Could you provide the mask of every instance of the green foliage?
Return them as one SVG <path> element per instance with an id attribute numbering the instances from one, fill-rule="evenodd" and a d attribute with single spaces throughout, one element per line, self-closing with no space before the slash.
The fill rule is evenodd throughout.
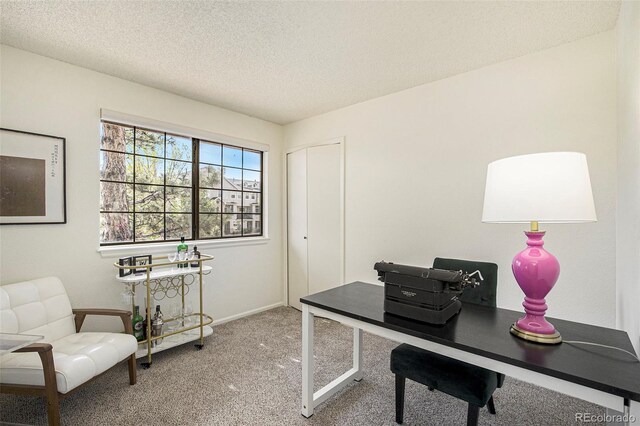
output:
<path id="1" fill-rule="evenodd" d="M 221 206 L 222 202 L 219 190 L 205 190 L 201 189 L 199 192 L 199 211 L 202 213 L 221 213 Z"/>
<path id="2" fill-rule="evenodd" d="M 116 211 L 135 212 L 135 240 L 141 242 L 165 239 L 165 227 L 168 239 L 177 239 L 183 236 L 191 238 L 191 215 L 164 214 L 173 212 L 188 213 L 192 211 L 191 177 L 192 171 L 191 160 L 192 156 L 190 139 L 170 135 L 165 139 L 165 134 L 135 128 L 135 149 L 134 145 L 134 129 L 104 122 L 100 148 L 117 152 L 102 151 L 101 156 L 101 179 L 124 183 L 102 182 L 101 193 L 101 212 Z M 133 215 L 125 214 L 103 213 L 101 217 L 101 238 L 102 242 L 113 241 L 132 241 Z M 179 186 L 184 188 L 167 187 L 165 195 L 165 184 Z M 116 225 L 121 231 L 115 233 L 111 231 Z M 133 182 L 135 173 L 135 194 L 133 185 L 123 182 Z M 135 151 L 135 155 L 127 154 Z"/>
<path id="3" fill-rule="evenodd" d="M 219 166 L 205 165 L 200 165 L 199 173 L 200 177 L 200 188 L 213 188 L 217 189 L 221 188 L 221 170 Z"/>
<path id="4" fill-rule="evenodd" d="M 221 236 L 221 215 L 217 214 L 200 214 L 199 219 L 200 220 L 199 224 L 200 236 L 203 238 L 215 238 Z"/>

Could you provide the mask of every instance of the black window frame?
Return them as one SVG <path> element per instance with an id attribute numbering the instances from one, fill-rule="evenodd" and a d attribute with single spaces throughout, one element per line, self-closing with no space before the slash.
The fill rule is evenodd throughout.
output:
<path id="1" fill-rule="evenodd" d="M 186 241 L 208 241 L 264 237 L 264 164 L 265 152 L 258 149 L 248 148 L 219 141 L 202 139 L 174 132 L 168 132 L 152 129 L 145 126 L 137 126 L 109 120 L 101 120 L 101 129 L 104 124 L 114 125 L 132 129 L 133 135 L 133 152 L 127 152 L 126 145 L 123 151 L 102 148 L 102 131 L 99 151 L 101 156 L 103 152 L 116 154 L 131 155 L 133 159 L 133 176 L 131 182 L 127 182 L 126 172 L 123 182 L 99 178 L 100 182 L 131 185 L 133 189 L 131 211 L 111 211 L 99 209 L 99 214 L 118 213 L 131 215 L 132 239 L 128 241 L 112 242 L 99 242 L 101 247 L 113 246 L 147 244 L 157 244 L 180 241 L 180 238 L 172 239 L 167 239 L 167 214 L 191 214 L 191 238 L 184 237 Z M 164 195 L 162 212 L 152 212 L 136 211 L 136 188 L 139 185 L 162 186 Z M 136 214 L 163 214 L 163 239 L 136 241 Z M 162 159 L 164 163 L 164 175 L 162 184 L 136 182 L 136 157 L 155 158 Z M 164 148 L 164 156 L 157 157 L 136 153 L 136 142 L 137 130 L 145 131 L 163 134 Z M 191 164 L 191 187 L 167 184 L 166 161 L 176 161 Z M 191 188 L 191 212 L 167 212 L 167 188 Z M 174 136 L 191 140 L 192 153 L 190 161 L 167 158 L 167 136 Z M 219 167 L 220 171 L 220 188 L 200 187 L 200 168 L 202 164 Z M 212 190 L 219 191 L 220 197 L 220 208 L 218 212 L 200 212 L 200 190 Z M 220 219 L 219 236 L 205 237 L 200 236 L 200 215 L 217 215 Z M 201 143 L 208 143 L 220 146 L 220 164 L 209 163 L 200 161 L 200 149 Z M 224 189 L 224 172 L 225 168 L 240 170 L 242 176 L 240 190 Z M 223 165 L 225 147 L 241 150 L 241 167 Z M 237 215 L 239 223 L 239 235 L 225 235 L 224 226 L 224 217 L 228 214 Z M 260 186 L 258 191 L 245 190 L 244 181 L 244 171 L 259 172 Z M 225 212 L 224 192 L 233 192 L 239 194 L 240 204 L 236 212 L 231 213 Z M 259 212 L 244 213 L 244 194 L 250 194 L 260 198 Z M 260 170 L 253 169 L 244 167 L 245 151 L 258 154 L 260 158 Z M 244 234 L 245 222 L 245 215 L 259 218 L 260 228 L 259 234 L 252 231 L 256 228 L 252 222 L 250 234 Z"/>

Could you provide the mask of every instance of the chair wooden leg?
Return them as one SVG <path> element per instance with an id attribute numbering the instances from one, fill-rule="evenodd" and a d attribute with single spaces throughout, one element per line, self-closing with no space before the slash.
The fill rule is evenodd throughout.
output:
<path id="1" fill-rule="evenodd" d="M 495 415 L 496 413 L 496 411 L 493 396 L 488 400 L 487 405 L 489 413 Z"/>
<path id="2" fill-rule="evenodd" d="M 406 380 L 403 376 L 396 374 L 395 377 L 395 394 L 396 416 L 396 421 L 399 425 L 403 423 L 404 406 L 405 390 L 405 384 Z"/>
<path id="3" fill-rule="evenodd" d="M 48 422 L 50 426 L 60 426 L 60 413 L 59 396 L 58 394 L 54 363 L 52 350 L 41 352 L 38 353 L 41 359 L 43 367 L 44 375 L 46 398 L 47 404 Z"/>
<path id="4" fill-rule="evenodd" d="M 130 381 L 130 385 L 135 385 L 137 381 L 137 367 L 136 362 L 135 353 L 130 356 L 130 357 L 128 361 L 129 377 Z"/>
<path id="5" fill-rule="evenodd" d="M 480 407 L 476 406 L 472 404 L 469 404 L 468 407 L 467 422 L 467 426 L 477 426 L 478 422 L 479 414 Z"/>

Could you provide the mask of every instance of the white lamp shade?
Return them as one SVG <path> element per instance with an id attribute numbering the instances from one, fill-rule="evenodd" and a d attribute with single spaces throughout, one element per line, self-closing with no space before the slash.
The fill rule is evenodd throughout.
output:
<path id="1" fill-rule="evenodd" d="M 488 165 L 482 222 L 496 223 L 555 222 L 560 223 L 591 222 L 597 220 L 595 210 L 587 162 L 585 154 L 574 152 L 550 152 L 512 157 L 494 161 Z"/>

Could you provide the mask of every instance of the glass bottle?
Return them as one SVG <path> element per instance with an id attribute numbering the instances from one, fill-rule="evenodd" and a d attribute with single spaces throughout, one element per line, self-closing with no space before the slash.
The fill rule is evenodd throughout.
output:
<path id="1" fill-rule="evenodd" d="M 143 340 L 147 340 L 148 338 L 147 326 L 148 322 L 148 317 L 145 309 L 145 317 L 143 321 Z"/>
<path id="2" fill-rule="evenodd" d="M 199 262 L 195 259 L 200 259 L 201 256 L 199 251 L 197 250 L 197 246 L 194 246 L 193 253 L 193 259 L 190 265 L 193 268 L 198 268 L 199 266 Z"/>
<path id="3" fill-rule="evenodd" d="M 156 305 L 156 311 L 152 321 L 152 337 L 156 337 L 162 335 L 162 330 L 164 322 L 163 321 L 163 316 L 160 310 L 160 305 Z M 152 346 L 156 346 L 161 344 L 163 339 L 156 339 L 152 345 Z"/>
<path id="4" fill-rule="evenodd" d="M 139 305 L 135 305 L 135 313 L 132 319 L 133 334 L 137 341 L 141 341 L 144 340 L 144 336 L 143 325 L 144 320 L 140 313 Z"/>
<path id="5" fill-rule="evenodd" d="M 147 301 L 146 296 L 144 299 L 144 310 L 145 314 L 143 324 L 143 340 L 147 340 L 147 344 L 149 344 L 148 340 L 150 337 L 147 328 L 149 324 L 149 315 Z"/>
<path id="6" fill-rule="evenodd" d="M 188 246 L 185 242 L 185 238 L 181 236 L 181 242 L 178 246 L 177 249 L 178 253 L 178 257 L 180 260 L 181 253 L 185 253 L 182 255 L 185 259 L 188 251 Z M 188 267 L 188 263 L 180 263 L 179 265 L 178 263 L 178 268 L 183 268 Z"/>

